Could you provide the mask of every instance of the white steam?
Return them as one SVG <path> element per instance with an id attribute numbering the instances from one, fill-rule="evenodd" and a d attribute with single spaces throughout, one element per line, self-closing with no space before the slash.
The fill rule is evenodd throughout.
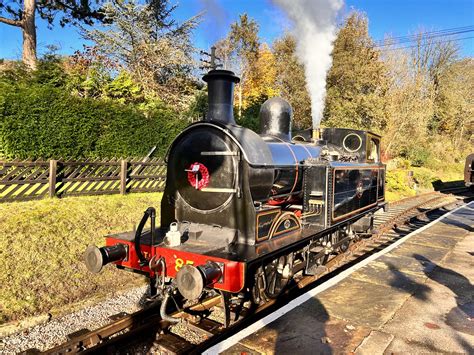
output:
<path id="1" fill-rule="evenodd" d="M 297 56 L 303 64 L 305 68 L 305 73 L 308 90 L 311 98 L 311 106 L 313 127 L 318 127 L 321 121 L 323 112 L 326 93 L 326 75 L 332 64 L 332 58 L 333 42 L 336 37 L 336 17 L 343 4 L 343 0 L 274 0 L 287 14 L 294 23 L 294 33 L 297 43 Z"/>

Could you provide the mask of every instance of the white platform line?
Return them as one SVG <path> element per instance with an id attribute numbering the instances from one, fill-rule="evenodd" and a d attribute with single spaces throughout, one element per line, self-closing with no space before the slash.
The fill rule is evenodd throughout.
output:
<path id="1" fill-rule="evenodd" d="M 397 247 L 413 236 L 423 231 L 462 208 L 474 205 L 474 200 L 468 204 L 460 206 L 435 220 L 400 239 L 384 249 L 370 256 L 348 269 L 341 272 L 333 278 L 301 295 L 284 306 L 245 328 L 236 334 L 206 350 L 203 354 L 210 355 L 217 354 L 231 347 L 241 340 L 271 323 L 321 292 L 333 286 L 349 276 L 349 275 Z"/>

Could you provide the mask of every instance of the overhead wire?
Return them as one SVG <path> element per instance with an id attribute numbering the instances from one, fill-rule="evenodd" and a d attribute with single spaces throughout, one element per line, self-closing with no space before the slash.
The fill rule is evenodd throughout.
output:
<path id="1" fill-rule="evenodd" d="M 408 39 L 401 41 L 394 41 L 394 40 L 390 38 L 388 39 L 382 44 L 377 45 L 377 47 L 384 47 L 392 45 L 396 45 L 414 42 L 421 40 L 433 39 L 436 38 L 452 36 L 460 34 L 466 34 L 464 33 L 474 32 L 474 27 L 472 30 L 468 30 L 449 33 L 441 35 L 430 35 L 426 36 L 422 33 L 419 34 L 416 38 L 408 40 Z"/>
<path id="2" fill-rule="evenodd" d="M 452 42 L 470 39 L 474 39 L 474 36 L 468 36 L 470 37 L 466 37 L 454 39 L 441 40 L 432 42 L 418 44 L 409 46 L 405 46 L 395 47 L 391 48 L 381 49 L 381 51 L 390 51 L 402 49 L 406 49 L 420 47 L 424 47 L 430 45 L 439 43 Z"/>
<path id="3" fill-rule="evenodd" d="M 455 34 L 460 33 L 469 32 L 474 30 L 474 25 L 470 25 L 468 26 L 458 27 L 454 28 L 442 29 L 444 30 L 428 31 L 422 32 L 409 35 L 394 37 L 390 37 L 388 40 L 399 43 L 400 42 L 416 40 L 420 38 L 420 36 L 431 37 L 435 37 Z M 382 46 L 386 43 L 387 39 L 383 39 L 375 41 L 376 45 Z"/>
<path id="4" fill-rule="evenodd" d="M 402 49 L 421 47 L 433 44 L 454 41 L 452 42 L 466 40 L 474 38 L 474 36 L 463 37 L 459 38 L 454 38 L 443 40 L 438 40 L 427 42 L 425 41 L 428 40 L 452 36 L 474 32 L 474 26 L 467 26 L 434 31 L 421 32 L 413 35 L 394 37 L 382 40 L 375 41 L 375 48 L 381 48 L 382 51 L 388 51 Z M 418 42 L 420 43 L 412 45 L 403 45 L 408 44 Z"/>

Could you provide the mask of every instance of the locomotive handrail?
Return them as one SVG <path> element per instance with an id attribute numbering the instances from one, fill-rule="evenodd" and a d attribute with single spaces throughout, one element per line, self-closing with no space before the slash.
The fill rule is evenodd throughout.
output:
<path id="1" fill-rule="evenodd" d="M 149 261 L 145 258 L 142 252 L 141 253 L 140 241 L 142 234 L 143 229 L 148 219 L 151 218 L 151 231 L 150 229 L 151 237 L 151 249 L 153 249 L 155 230 L 156 209 L 150 206 L 144 213 L 144 215 L 141 220 L 137 228 L 135 235 L 134 241 L 136 253 L 140 261 L 141 266 L 147 265 Z"/>

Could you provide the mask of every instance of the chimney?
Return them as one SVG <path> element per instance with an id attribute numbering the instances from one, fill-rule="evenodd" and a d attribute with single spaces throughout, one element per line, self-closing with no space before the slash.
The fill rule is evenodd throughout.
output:
<path id="1" fill-rule="evenodd" d="M 234 85 L 241 80 L 231 71 L 218 69 L 220 70 L 212 70 L 202 78 L 203 80 L 208 83 L 208 102 L 209 108 L 206 121 L 213 121 L 225 124 L 235 124 L 233 113 L 233 101 Z"/>

